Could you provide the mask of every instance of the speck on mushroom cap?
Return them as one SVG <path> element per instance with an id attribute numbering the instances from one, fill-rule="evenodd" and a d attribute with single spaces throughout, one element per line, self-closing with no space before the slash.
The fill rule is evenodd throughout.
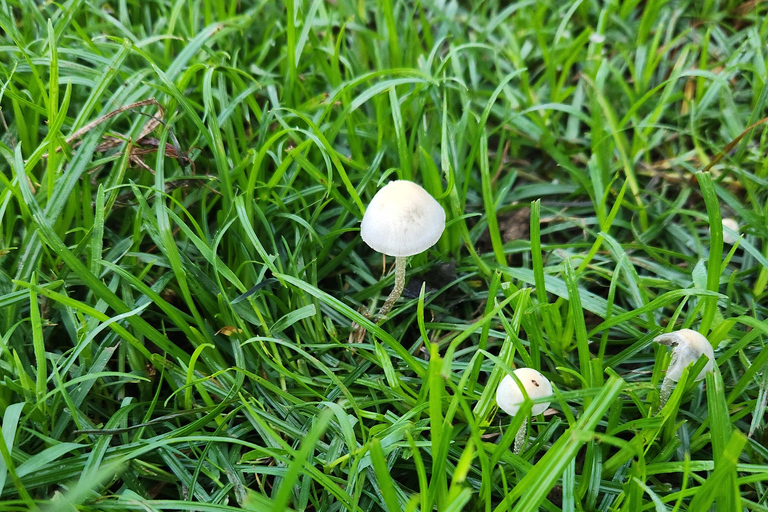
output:
<path id="1" fill-rule="evenodd" d="M 376 193 L 367 208 L 361 223 L 361 238 L 373 249 L 384 254 L 398 257 L 411 256 L 423 252 L 438 241 L 445 228 L 445 212 L 442 207 L 427 191 L 417 184 L 406 180 L 397 180 L 387 184 Z"/>
<path id="2" fill-rule="evenodd" d="M 535 369 L 529 368 L 520 368 L 513 371 L 513 372 L 523 385 L 529 398 L 533 400 L 546 397 L 552 395 L 552 387 L 548 379 Z M 496 401 L 499 407 L 508 414 L 514 416 L 518 411 L 524 400 L 523 395 L 518 385 L 510 375 L 505 375 L 497 389 L 496 396 Z M 549 407 L 550 403 L 542 403 L 534 404 L 532 408 L 532 414 L 537 415 L 542 413 Z"/>
<path id="3" fill-rule="evenodd" d="M 683 329 L 658 336 L 652 341 L 673 347 L 672 359 L 666 374 L 666 378 L 676 382 L 681 378 L 683 371 L 689 364 L 693 364 L 703 355 L 707 356 L 708 362 L 695 379 L 697 381 L 704 379 L 707 372 L 713 371 L 714 367 L 714 351 L 712 346 L 708 340 L 701 334 L 690 329 Z"/>

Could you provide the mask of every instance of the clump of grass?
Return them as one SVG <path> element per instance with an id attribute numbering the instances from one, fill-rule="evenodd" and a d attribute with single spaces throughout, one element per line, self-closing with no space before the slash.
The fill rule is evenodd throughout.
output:
<path id="1" fill-rule="evenodd" d="M 765 219 L 768 171 L 763 42 L 768 29 L 766 4 L 726 2 L 408 2 L 199 2 L 38 3 L 18 0 L 0 5 L 0 376 L 0 496 L 3 510 L 311 510 L 656 511 L 766 509 L 766 452 L 768 232 Z M 447 231 L 430 253 L 411 257 L 407 292 L 380 326 L 358 313 L 388 292 L 393 279 L 357 235 L 365 205 L 381 185 L 395 178 L 417 181 L 439 200 L 447 214 Z M 520 365 L 538 369 L 555 385 L 551 409 L 528 422 L 528 443 L 518 456 L 511 448 L 529 403 L 512 419 L 495 413 L 494 392 L 504 374 Z M 651 342 L 660 331 L 697 329 L 716 346 L 716 370 L 697 384 L 698 366 L 686 371 L 662 408 L 658 393 L 669 353 Z M 723 244 L 722 217 L 737 218 L 742 236 L 733 246 Z M 346 341 L 354 322 L 370 333 L 359 345 Z"/>

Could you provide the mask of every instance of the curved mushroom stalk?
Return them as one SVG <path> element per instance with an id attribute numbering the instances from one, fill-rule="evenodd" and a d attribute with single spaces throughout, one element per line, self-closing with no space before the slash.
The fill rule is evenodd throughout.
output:
<path id="1" fill-rule="evenodd" d="M 666 376 L 665 377 L 662 382 L 660 390 L 660 402 L 659 409 L 661 409 L 665 406 L 668 401 L 676 382 Z"/>
<path id="2" fill-rule="evenodd" d="M 518 456 L 521 452 L 526 440 L 526 436 L 527 424 L 528 419 L 525 418 L 515 437 L 514 444 L 513 452 Z"/>
<path id="3" fill-rule="evenodd" d="M 392 291 L 380 309 L 378 315 L 382 317 L 386 315 L 392 308 L 397 300 L 402 294 L 405 284 L 406 257 L 396 257 L 395 264 L 395 279 L 394 286 Z"/>

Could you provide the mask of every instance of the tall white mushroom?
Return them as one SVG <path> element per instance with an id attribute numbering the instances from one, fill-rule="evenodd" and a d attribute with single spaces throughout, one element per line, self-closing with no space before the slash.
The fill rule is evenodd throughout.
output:
<path id="1" fill-rule="evenodd" d="M 445 228 L 445 212 L 441 206 L 427 191 L 417 184 L 406 180 L 397 180 L 387 184 L 376 193 L 367 208 L 361 223 L 361 236 L 365 243 L 378 252 L 395 257 L 395 281 L 393 290 L 380 310 L 378 315 L 386 315 L 400 296 L 405 284 L 406 257 L 421 253 L 437 243 Z"/>
<path id="2" fill-rule="evenodd" d="M 529 398 L 533 400 L 551 396 L 553 391 L 550 381 L 537 370 L 530 368 L 519 368 L 512 371 L 522 385 Z M 524 400 L 524 396 L 519 385 L 511 375 L 505 375 L 497 388 L 496 401 L 500 409 L 513 416 L 518 412 Z M 527 422 L 527 417 L 523 422 L 515 437 L 514 450 L 516 454 L 521 451 L 525 438 Z M 533 404 L 531 412 L 534 416 L 542 413 L 549 407 L 550 402 Z"/>
<path id="3" fill-rule="evenodd" d="M 670 395 L 675 383 L 679 381 L 685 368 L 690 365 L 695 363 L 702 355 L 706 355 L 708 359 L 707 363 L 694 380 L 699 381 L 705 378 L 706 373 L 713 371 L 715 358 L 713 348 L 709 341 L 701 334 L 690 329 L 683 329 L 663 334 L 654 338 L 654 342 L 672 347 L 672 358 L 661 387 L 660 396 L 660 406 L 663 407 Z"/>

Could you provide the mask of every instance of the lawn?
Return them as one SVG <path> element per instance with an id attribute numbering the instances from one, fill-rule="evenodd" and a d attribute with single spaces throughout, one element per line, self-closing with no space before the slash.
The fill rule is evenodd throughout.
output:
<path id="1" fill-rule="evenodd" d="M 716 0 L 508 1 L 496 0 L 61 0 L 1 0 L 0 16 L 0 510 L 413 512 L 768 511 L 768 122 L 768 2 Z M 421 184 L 446 212 L 446 230 L 432 248 L 407 259 L 406 290 L 385 318 L 375 315 L 394 285 L 394 262 L 362 242 L 359 223 L 376 191 L 397 178 Z M 554 393 L 509 415 L 496 407 L 496 388 L 507 373 L 528 366 L 549 379 Z M 715 364 L 671 362 L 678 381 L 664 380 L 674 352 L 654 338 L 685 328 L 701 333 L 714 349 Z"/>

